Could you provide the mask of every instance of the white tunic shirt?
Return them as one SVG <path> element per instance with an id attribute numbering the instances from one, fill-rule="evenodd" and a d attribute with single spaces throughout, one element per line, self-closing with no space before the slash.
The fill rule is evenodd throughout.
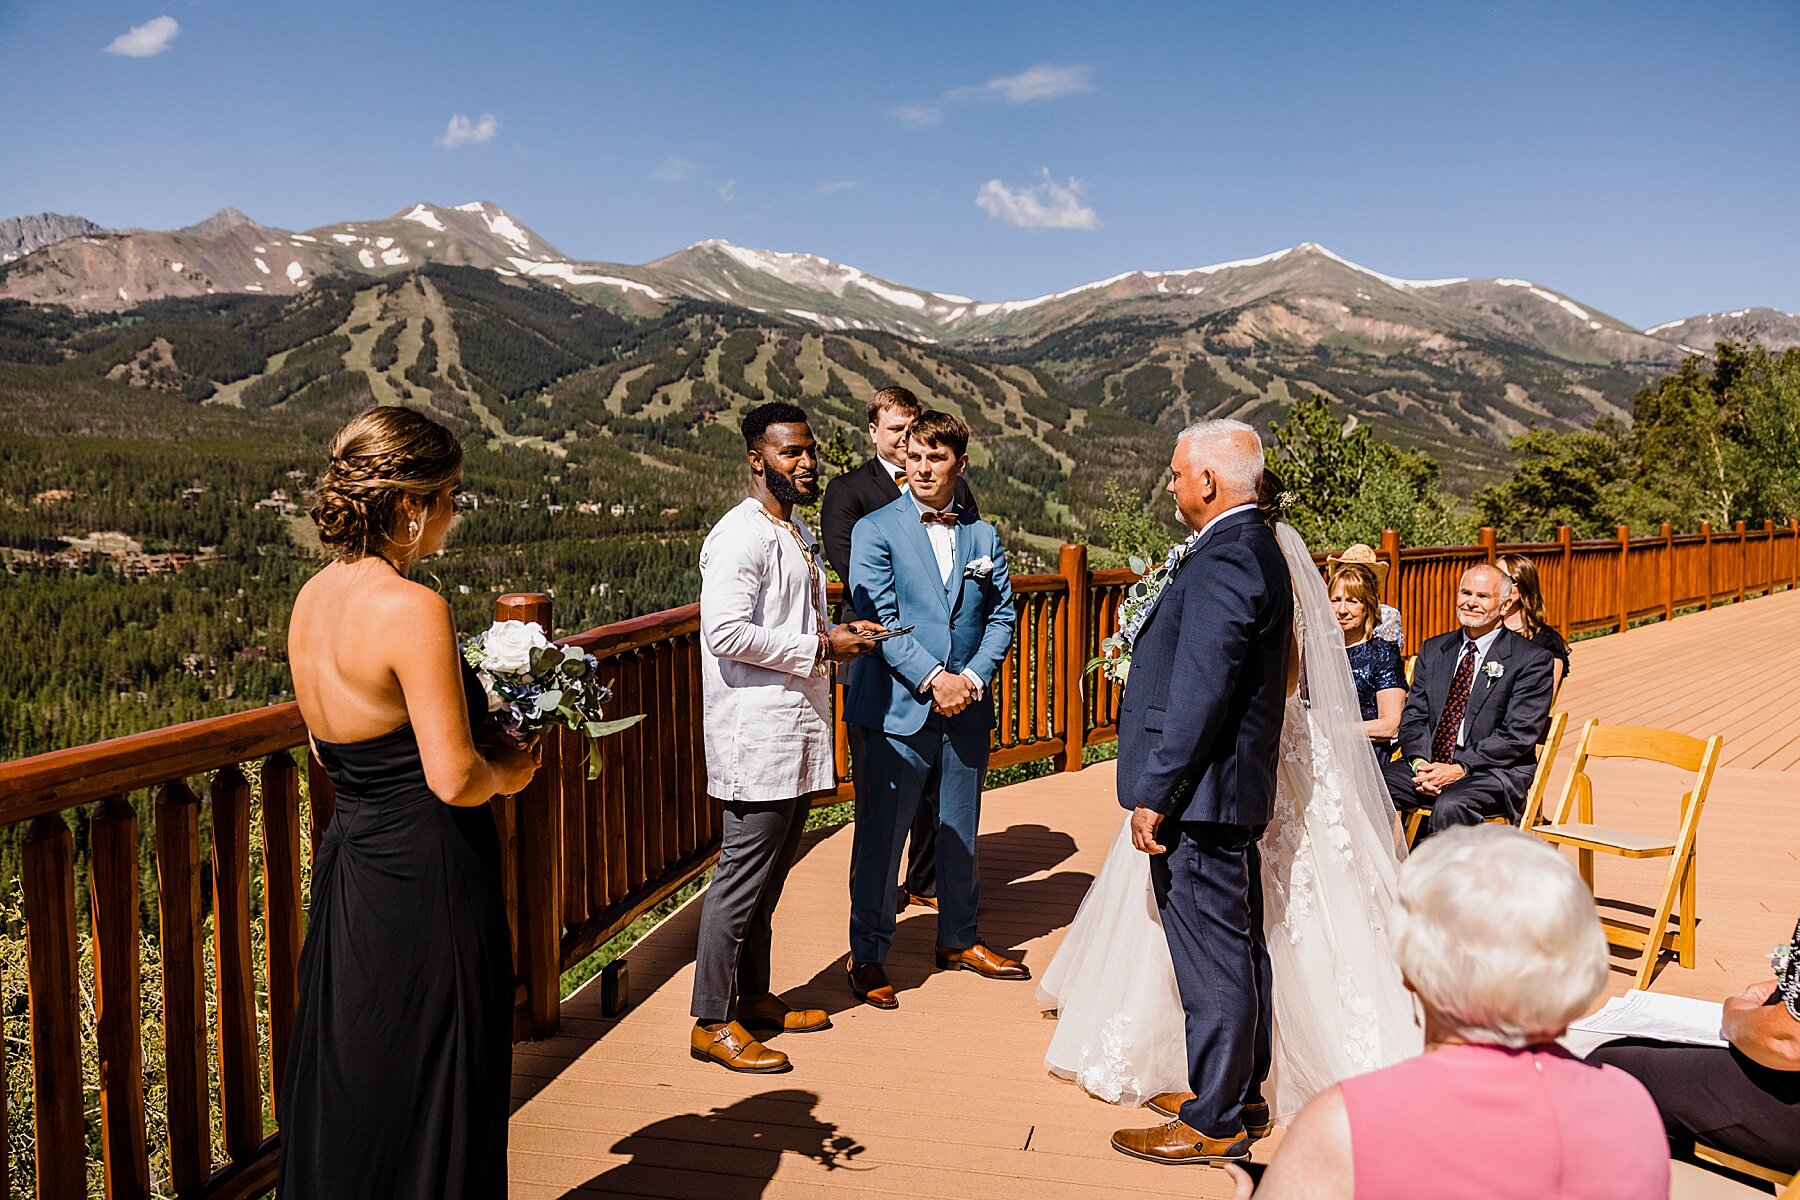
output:
<path id="1" fill-rule="evenodd" d="M 704 713 L 703 720 L 709 795 L 725 801 L 772 802 L 834 788 L 836 780 L 829 706 L 832 681 L 816 672 L 822 616 L 825 611 L 823 566 L 810 570 L 802 542 L 817 559 L 816 542 L 809 530 L 772 519 L 759 501 L 748 498 L 720 519 L 701 548 L 701 645 Z"/>

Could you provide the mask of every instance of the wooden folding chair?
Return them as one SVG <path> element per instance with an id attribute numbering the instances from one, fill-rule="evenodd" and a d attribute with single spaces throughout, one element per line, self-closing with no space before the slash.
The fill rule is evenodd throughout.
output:
<path id="1" fill-rule="evenodd" d="M 1538 765 L 1528 792 L 1521 822 L 1522 827 L 1529 827 L 1539 821 L 1550 768 L 1565 730 L 1567 715 L 1559 712 L 1553 715 L 1545 741 L 1536 747 Z M 1404 832 L 1408 847 L 1414 846 L 1430 810 L 1430 806 L 1408 809 L 1404 819 Z M 1509 817 L 1493 816 L 1485 819 L 1484 823 L 1510 824 Z"/>
<path id="2" fill-rule="evenodd" d="M 1704 1162 L 1719 1166 L 1734 1172 L 1771 1183 L 1784 1189 L 1778 1194 L 1781 1200 L 1800 1196 L 1800 1177 L 1790 1173 L 1767 1167 L 1697 1142 L 1694 1146 L 1695 1157 Z"/>
<path id="3" fill-rule="evenodd" d="M 1664 949 L 1672 950 L 1682 966 L 1691 969 L 1695 963 L 1696 838 L 1699 821 L 1721 752 L 1722 736 L 1703 739 L 1672 731 L 1636 726 L 1603 726 L 1591 717 L 1584 725 L 1574 760 L 1553 823 L 1529 829 L 1554 844 L 1576 848 L 1580 874 L 1592 891 L 1594 884 L 1594 853 L 1608 853 L 1629 859 L 1670 858 L 1669 871 L 1651 920 L 1645 928 L 1604 916 L 1602 920 L 1610 944 L 1643 950 L 1635 987 L 1647 990 Z M 1679 800 L 1679 828 L 1672 839 L 1593 823 L 1593 783 L 1586 770 L 1589 758 L 1629 758 L 1661 763 L 1695 773 L 1692 787 Z M 1675 930 L 1667 928 L 1679 900 Z"/>

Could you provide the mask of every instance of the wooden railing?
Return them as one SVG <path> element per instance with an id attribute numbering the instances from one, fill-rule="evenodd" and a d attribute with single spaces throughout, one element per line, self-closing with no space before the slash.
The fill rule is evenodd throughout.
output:
<path id="1" fill-rule="evenodd" d="M 151 817 L 161 1020 L 166 1135 L 167 1191 L 208 1200 L 257 1195 L 272 1186 L 278 1149 L 273 1111 L 292 1029 L 303 915 L 302 875 L 333 808 L 331 787 L 308 745 L 297 705 L 284 704 L 0 764 L 0 826 L 25 826 L 22 880 L 27 951 L 36 1194 L 59 1200 L 86 1196 L 90 1146 L 97 1143 L 108 1198 L 149 1195 L 139 878 L 140 817 Z M 492 804 L 502 841 L 517 974 L 515 1036 L 544 1037 L 559 1027 L 559 976 L 712 865 L 721 819 L 705 791 L 697 604 L 580 633 L 566 640 L 594 652 L 617 689 L 616 713 L 648 713 L 647 721 L 604 743 L 598 777 L 588 779 L 586 741 L 571 734 L 546 739 L 542 767 L 525 793 Z M 1552 622 L 1567 633 L 1609 629 L 1800 583 L 1800 526 L 1787 526 L 1632 538 L 1622 527 L 1615 539 L 1504 545 L 1487 531 L 1475 546 L 1406 548 L 1389 532 L 1379 551 L 1392 564 L 1383 600 L 1402 609 L 1409 646 L 1453 627 L 1455 582 L 1466 567 L 1512 551 L 1537 561 Z M 1128 570 L 1089 570 L 1086 547 L 1064 546 L 1056 574 L 1016 577 L 1017 635 L 993 689 L 998 715 L 993 766 L 1049 759 L 1063 770 L 1080 770 L 1085 747 L 1115 738 L 1118 690 L 1080 671 L 1115 625 L 1118 599 L 1135 578 Z M 67 817 L 80 809 L 90 817 L 88 912 L 77 913 L 74 842 Z M 499 600 L 495 615 L 554 626 L 548 597 L 516 594 Z M 98 1130 L 91 1139 L 83 1057 L 98 1068 Z M 850 762 L 840 735 L 837 788 L 822 804 L 851 795 Z M 84 1044 L 80 995 L 95 995 L 95 1037 Z M 91 943 L 92 981 L 82 978 L 82 929 Z M 0 1156 L 0 1194 L 8 1193 L 11 1151 Z"/>

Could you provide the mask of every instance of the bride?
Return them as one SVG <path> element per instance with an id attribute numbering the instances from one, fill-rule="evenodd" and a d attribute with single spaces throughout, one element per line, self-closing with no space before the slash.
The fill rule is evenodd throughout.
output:
<path id="1" fill-rule="evenodd" d="M 1262 840 L 1266 935 L 1273 972 L 1274 1060 L 1268 1095 L 1276 1119 L 1290 1118 L 1311 1096 L 1338 1081 L 1413 1056 L 1423 1045 L 1413 1003 L 1389 954 L 1387 922 L 1402 853 L 1395 814 L 1370 753 L 1343 641 L 1325 587 L 1301 536 L 1276 513 L 1275 529 L 1292 577 L 1301 672 L 1286 701 L 1274 815 Z M 1165 1093 L 1187 1092 L 1183 1014 L 1173 968 L 1151 887 L 1148 857 L 1131 845 L 1129 814 L 1063 942 L 1043 976 L 1037 996 L 1059 1019 L 1045 1060 L 1051 1071 L 1105 1101 L 1134 1107 Z"/>

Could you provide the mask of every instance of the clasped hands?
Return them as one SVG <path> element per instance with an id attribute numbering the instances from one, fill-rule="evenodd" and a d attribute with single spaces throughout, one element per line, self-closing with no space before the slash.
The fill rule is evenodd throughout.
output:
<path id="1" fill-rule="evenodd" d="M 1447 763 L 1427 762 L 1414 765 L 1413 782 L 1416 791 L 1423 795 L 1434 797 L 1440 795 L 1445 788 L 1467 776 L 1467 769 L 1455 762 Z"/>
<path id="2" fill-rule="evenodd" d="M 933 711 L 946 716 L 955 716 L 973 703 L 975 698 L 975 687 L 966 676 L 945 669 L 939 671 L 931 680 L 928 687 L 931 694 Z"/>

